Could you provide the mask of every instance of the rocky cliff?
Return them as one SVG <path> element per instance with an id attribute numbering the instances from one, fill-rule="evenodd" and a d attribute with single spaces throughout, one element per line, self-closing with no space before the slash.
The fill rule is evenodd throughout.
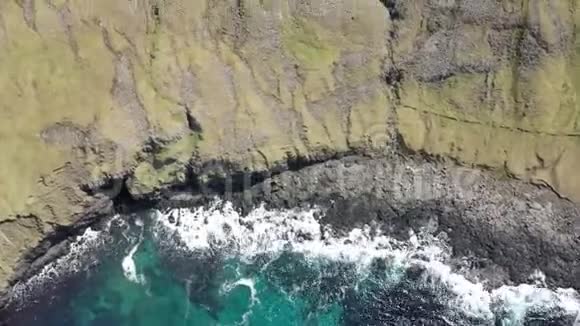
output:
<path id="1" fill-rule="evenodd" d="M 576 36 L 580 23 L 580 5 L 574 0 L 333 0 L 194 0 L 5 0 L 0 2 L 0 205 L 0 285 L 5 286 L 22 257 L 31 257 L 55 243 L 54 236 L 89 215 L 109 212 L 119 192 L 138 200 L 190 182 L 208 183 L 229 173 L 278 171 L 351 153 L 380 155 L 387 150 L 408 150 L 498 171 L 507 175 L 549 186 L 562 196 L 580 202 L 580 174 L 574 170 L 580 157 L 580 41 Z"/>

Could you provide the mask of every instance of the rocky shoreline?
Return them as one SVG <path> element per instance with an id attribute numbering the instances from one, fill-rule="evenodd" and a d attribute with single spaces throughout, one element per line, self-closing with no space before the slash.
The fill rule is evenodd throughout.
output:
<path id="1" fill-rule="evenodd" d="M 468 0 L 457 1 L 349 0 L 325 1 L 130 1 L 105 0 L 101 1 L 9 1 L 0 7 L 0 44 L 3 91 L 0 202 L 0 289 L 16 284 L 62 253 L 71 237 L 111 215 L 151 207 L 200 204 L 216 195 L 236 201 L 243 210 L 261 201 L 273 206 L 289 207 L 304 203 L 317 203 L 337 212 L 330 220 L 341 225 L 339 210 L 356 209 L 359 215 L 376 215 L 392 225 L 394 233 L 406 234 L 405 221 L 425 220 L 436 232 L 446 231 L 459 254 L 480 256 L 498 264 L 511 279 L 540 265 L 556 284 L 578 284 L 576 207 L 549 191 L 522 182 L 542 183 L 572 201 L 580 202 L 580 177 L 576 170 L 580 155 L 580 105 L 579 50 L 580 2 Z M 455 176 L 470 170 L 403 156 L 406 151 L 452 160 L 457 166 L 486 167 L 499 172 L 476 174 L 476 184 L 457 188 Z M 374 160 L 340 158 L 358 154 L 380 153 Z M 513 258 L 526 262 L 517 270 L 507 267 Z M 420 178 L 424 187 L 432 190 L 416 190 Z M 395 154 L 384 156 L 392 145 Z M 523 180 L 510 182 L 508 176 Z"/>
<path id="2" fill-rule="evenodd" d="M 355 226 L 377 222 L 384 231 L 394 236 L 408 238 L 409 232 L 445 233 L 457 258 L 472 257 L 472 266 L 482 271 L 484 277 L 494 284 L 526 283 L 536 269 L 546 274 L 549 286 L 580 288 L 580 210 L 577 205 L 559 197 L 550 189 L 503 177 L 490 172 L 458 167 L 443 163 L 395 156 L 391 158 L 377 159 L 350 157 L 313 166 L 294 172 L 286 172 L 233 197 L 235 202 L 256 204 L 262 202 L 273 208 L 292 208 L 308 203 L 314 203 L 327 208 L 323 221 L 337 229 L 348 230 Z"/>
<path id="3" fill-rule="evenodd" d="M 218 197 L 232 202 L 241 211 L 247 211 L 263 203 L 270 208 L 297 208 L 315 205 L 324 208 L 323 224 L 331 224 L 338 233 L 366 224 L 373 224 L 394 237 L 407 239 L 410 230 L 445 235 L 453 249 L 457 268 L 464 267 L 473 271 L 469 277 L 487 280 L 489 286 L 525 283 L 535 271 L 544 272 L 548 286 L 580 288 L 580 208 L 575 204 L 559 197 L 550 189 L 503 177 L 493 172 L 458 167 L 444 162 L 431 161 L 421 157 L 408 157 L 395 154 L 389 157 L 377 158 L 350 156 L 311 165 L 297 166 L 293 169 L 270 176 L 250 174 L 235 174 L 209 184 L 165 190 L 153 196 L 134 199 L 121 189 L 113 204 L 105 205 L 91 212 L 72 227 L 45 240 L 44 244 L 28 254 L 29 260 L 21 263 L 11 285 L 24 281 L 36 273 L 44 266 L 66 253 L 72 238 L 89 226 L 96 228 L 109 216 L 118 213 L 128 215 L 151 208 L 193 207 L 206 204 Z M 9 290 L 1 300 L 7 310 L 11 294 Z"/>

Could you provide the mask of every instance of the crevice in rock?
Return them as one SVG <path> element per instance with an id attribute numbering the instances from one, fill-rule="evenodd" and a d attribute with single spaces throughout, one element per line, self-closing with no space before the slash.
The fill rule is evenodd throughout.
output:
<path id="1" fill-rule="evenodd" d="M 400 20 L 404 18 L 403 13 L 399 5 L 399 1 L 397 0 L 379 0 L 388 11 L 391 19 L 394 20 Z"/>
<path id="2" fill-rule="evenodd" d="M 397 63 L 395 59 L 395 43 L 397 39 L 397 31 L 398 27 L 397 20 L 401 18 L 399 9 L 392 13 L 392 11 L 396 9 L 397 4 L 396 0 L 381 0 L 391 15 L 392 24 L 389 31 L 389 37 L 387 38 L 386 45 L 388 52 L 387 56 L 384 58 L 382 78 L 384 83 L 390 91 L 391 109 L 387 108 L 387 127 L 390 132 L 391 143 L 395 145 L 389 149 L 390 152 L 394 151 L 397 146 L 399 136 L 397 131 L 398 127 L 397 110 L 401 102 L 401 87 L 404 77 L 404 71 Z"/>
<path id="3" fill-rule="evenodd" d="M 404 78 L 404 72 L 400 69 L 395 66 L 393 62 L 391 67 L 383 73 L 383 79 L 387 86 L 392 90 L 398 103 L 401 99 L 400 94 L 400 88 Z"/>
<path id="4" fill-rule="evenodd" d="M 161 23 L 160 14 L 160 9 L 158 5 L 156 4 L 155 3 L 152 7 L 152 13 L 156 24 L 160 24 Z"/>
<path id="5" fill-rule="evenodd" d="M 421 113 L 438 117 L 443 119 L 455 121 L 457 122 L 475 125 L 480 125 L 492 128 L 503 129 L 515 132 L 519 132 L 528 134 L 548 136 L 555 137 L 580 137 L 580 134 L 576 133 L 557 133 L 535 130 L 526 129 L 521 127 L 513 127 L 504 125 L 492 124 L 488 124 L 478 121 L 462 119 L 442 114 L 436 112 L 415 107 L 403 104 L 402 107 L 420 112 Z"/>
<path id="6" fill-rule="evenodd" d="M 46 3 L 49 8 L 55 12 L 56 12 L 59 17 L 59 21 L 67 38 L 68 44 L 77 62 L 80 62 L 79 46 L 74 34 L 73 29 L 72 14 L 69 7 L 67 3 L 59 7 L 56 6 L 52 1 L 46 0 Z"/>
<path id="7" fill-rule="evenodd" d="M 246 11 L 246 5 L 244 4 L 244 0 L 236 0 L 236 3 L 233 9 L 233 17 L 232 21 L 233 27 L 233 35 L 231 35 L 233 42 L 234 52 L 237 52 L 243 45 L 247 40 L 249 33 L 247 23 L 248 18 Z"/>
<path id="8" fill-rule="evenodd" d="M 524 42 L 526 38 L 528 31 L 526 26 L 528 21 L 529 13 L 529 0 L 522 0 L 522 20 L 519 27 L 514 30 L 515 53 L 513 54 L 512 63 L 512 70 L 513 78 L 511 91 L 513 100 L 516 105 L 516 111 L 520 102 L 520 90 L 519 86 L 520 80 L 520 71 L 522 63 L 522 59 Z"/>
<path id="9" fill-rule="evenodd" d="M 122 186 L 124 182 L 124 177 L 109 177 L 102 180 L 97 184 L 84 184 L 80 186 L 81 190 L 90 197 L 94 197 L 100 194 L 112 199 L 118 196 L 121 191 Z"/>
<path id="10" fill-rule="evenodd" d="M 163 206 L 162 202 L 171 202 L 170 196 L 176 193 L 188 193 L 191 200 L 185 204 L 192 205 L 203 204 L 217 196 L 228 199 L 238 194 L 242 194 L 257 184 L 262 183 L 269 178 L 287 171 L 298 171 L 311 166 L 348 155 L 347 153 L 337 154 L 328 154 L 323 156 L 307 158 L 302 156 L 288 155 L 285 161 L 279 162 L 268 169 L 254 171 L 242 168 L 238 164 L 224 160 L 217 160 L 206 162 L 201 165 L 195 165 L 189 166 L 186 176 L 186 181 L 181 184 L 172 185 L 140 198 L 135 199 L 129 192 L 125 186 L 115 200 L 116 207 L 125 206 L 133 209 L 145 207 Z M 122 210 L 129 211 L 129 209 Z"/>
<path id="11" fill-rule="evenodd" d="M 74 34 L 73 30 L 73 26 L 70 9 L 66 6 L 61 7 L 63 8 L 58 9 L 58 13 L 63 27 L 65 31 L 67 37 L 68 43 L 74 56 L 77 61 L 80 61 L 79 46 Z"/>
<path id="12" fill-rule="evenodd" d="M 26 24 L 29 28 L 35 32 L 39 32 L 38 31 L 36 24 L 36 8 L 35 1 L 37 0 L 16 0 L 16 3 L 22 8 L 23 12 L 23 17 Z"/>
<path id="13" fill-rule="evenodd" d="M 116 197 L 112 199 L 115 214 L 128 214 L 131 212 L 144 210 L 154 208 L 158 203 L 158 198 L 153 196 L 149 197 L 141 198 L 135 198 L 130 192 L 127 186 L 126 178 L 120 188 L 120 190 Z"/>
<path id="14" fill-rule="evenodd" d="M 185 107 L 185 112 L 188 125 L 189 129 L 194 132 L 200 134 L 200 137 L 202 137 L 203 129 L 201 125 L 197 119 L 193 116 L 188 107 Z"/>
<path id="15" fill-rule="evenodd" d="M 149 36 L 149 62 L 148 66 L 150 69 L 153 65 L 153 62 L 156 58 L 158 50 L 159 51 L 157 38 L 161 24 L 162 14 L 162 7 L 158 3 L 158 1 L 154 1 L 154 2 L 150 7 L 150 14 L 146 15 L 152 19 L 152 23 L 148 23 L 146 32 Z"/>

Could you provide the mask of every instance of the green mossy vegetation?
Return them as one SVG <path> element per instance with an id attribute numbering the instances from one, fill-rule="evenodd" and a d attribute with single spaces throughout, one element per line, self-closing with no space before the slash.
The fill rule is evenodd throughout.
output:
<path id="1" fill-rule="evenodd" d="M 187 174 L 187 169 L 197 150 L 197 147 L 200 140 L 200 135 L 196 133 L 190 133 L 175 141 L 163 146 L 160 151 L 152 156 L 149 161 L 141 162 L 134 171 L 132 177 L 128 182 L 129 191 L 135 196 L 141 196 L 153 193 L 159 190 L 164 186 L 178 185 L 186 182 Z"/>
<path id="2" fill-rule="evenodd" d="M 334 91 L 335 87 L 335 83 L 333 75 L 333 67 L 338 60 L 341 52 L 340 49 L 341 42 L 340 35 L 334 34 L 313 22 L 300 18 L 296 18 L 284 24 L 282 28 L 283 43 L 288 52 L 295 58 L 298 63 L 298 68 L 304 79 L 304 91 L 308 100 L 318 100 L 324 97 L 328 93 Z"/>

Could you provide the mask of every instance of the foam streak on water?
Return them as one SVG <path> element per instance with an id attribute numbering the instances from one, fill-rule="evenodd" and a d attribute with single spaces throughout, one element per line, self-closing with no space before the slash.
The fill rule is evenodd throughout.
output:
<path id="1" fill-rule="evenodd" d="M 410 240 L 405 242 L 395 240 L 368 227 L 352 230 L 346 235 L 336 236 L 331 229 L 320 224 L 316 217 L 317 209 L 304 211 L 286 210 L 268 210 L 263 207 L 255 209 L 246 216 L 242 216 L 228 203 L 217 202 L 209 208 L 185 209 L 177 209 L 165 214 L 156 212 L 156 222 L 154 234 L 158 241 L 171 241 L 176 236 L 181 244 L 181 250 L 199 252 L 218 251 L 232 257 L 238 257 L 250 261 L 256 256 L 265 254 L 276 255 L 283 251 L 289 251 L 303 254 L 306 258 L 323 259 L 356 263 L 360 273 L 364 273 L 375 259 L 388 260 L 392 265 L 404 270 L 414 266 L 421 266 L 426 272 L 425 282 L 438 282 L 446 287 L 453 296 L 450 301 L 455 307 L 459 307 L 468 315 L 491 321 L 499 307 L 508 315 L 512 325 L 518 325 L 529 311 L 555 309 L 560 309 L 570 315 L 580 314 L 580 301 L 577 292 L 571 289 L 550 289 L 534 284 L 522 284 L 518 286 L 504 286 L 490 291 L 485 289 L 482 283 L 473 283 L 445 263 L 451 253 L 444 241 L 428 236 L 411 234 Z M 237 285 L 252 286 L 246 283 Z"/>
<path id="2" fill-rule="evenodd" d="M 96 231 L 88 227 L 82 235 L 77 236 L 75 240 L 70 245 L 68 252 L 54 261 L 42 268 L 42 270 L 25 282 L 15 285 L 13 292 L 13 300 L 24 300 L 33 292 L 37 289 L 42 287 L 50 282 L 56 281 L 60 278 L 67 274 L 74 273 L 78 273 L 87 263 L 85 253 L 101 246 L 104 242 L 102 235 L 102 231 Z"/>
<path id="3" fill-rule="evenodd" d="M 250 291 L 250 305 L 247 310 L 242 317 L 242 325 L 247 325 L 252 312 L 253 307 L 260 302 L 257 293 L 255 282 L 252 278 L 243 278 L 231 283 L 227 283 L 223 284 L 221 289 L 222 295 L 226 294 L 230 292 L 234 289 L 240 286 L 245 287 Z"/>
<path id="4" fill-rule="evenodd" d="M 141 243 L 142 242 L 138 242 L 137 244 L 132 247 L 128 255 L 123 258 L 122 265 L 123 271 L 125 276 L 129 281 L 140 284 L 144 284 L 145 282 L 144 276 L 137 273 L 136 266 L 133 257 L 137 251 Z"/>
<path id="5" fill-rule="evenodd" d="M 139 284 L 145 284 L 146 281 L 144 275 L 138 274 L 135 262 L 133 258 L 135 254 L 139 248 L 143 239 L 143 224 L 141 220 L 137 220 L 136 225 L 141 228 L 141 231 L 137 242 L 131 249 L 127 255 L 123 258 L 122 263 L 122 267 L 125 277 L 130 281 Z"/>

